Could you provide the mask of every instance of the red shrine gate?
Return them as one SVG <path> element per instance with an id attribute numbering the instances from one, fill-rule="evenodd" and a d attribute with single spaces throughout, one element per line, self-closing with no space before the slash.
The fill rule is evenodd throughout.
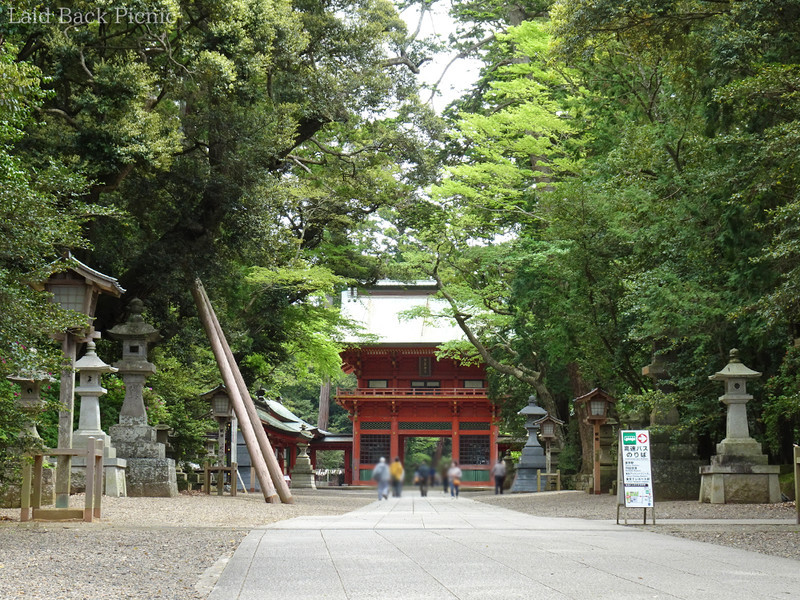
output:
<path id="1" fill-rule="evenodd" d="M 437 360 L 434 354 L 437 346 L 420 344 L 412 346 L 378 346 L 350 349 L 343 353 L 344 369 L 359 378 L 356 390 L 337 390 L 336 401 L 348 411 L 353 422 L 353 485 L 371 483 L 372 469 L 382 455 L 389 460 L 404 455 L 405 440 L 410 437 L 448 437 L 452 439 L 452 459 L 458 461 L 463 473 L 462 486 L 486 485 L 490 480 L 489 468 L 497 459 L 497 443 L 498 429 L 495 408 L 487 396 L 485 371 L 482 366 L 461 366 L 451 359 Z M 407 470 L 417 465 L 406 465 Z"/>

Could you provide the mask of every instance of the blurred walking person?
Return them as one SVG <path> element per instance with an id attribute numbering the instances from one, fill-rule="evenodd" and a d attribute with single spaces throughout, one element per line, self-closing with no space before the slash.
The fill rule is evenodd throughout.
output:
<path id="1" fill-rule="evenodd" d="M 384 457 L 380 457 L 378 464 L 373 468 L 372 479 L 377 482 L 378 500 L 384 499 L 388 499 L 388 490 L 390 478 L 390 473 L 389 468 Z"/>
<path id="2" fill-rule="evenodd" d="M 390 470 L 391 481 L 393 496 L 398 498 L 401 496 L 404 473 L 404 469 L 399 457 L 395 457 L 394 461 L 391 465 Z"/>
<path id="3" fill-rule="evenodd" d="M 453 461 L 447 472 L 447 476 L 450 484 L 450 493 L 451 497 L 458 498 L 462 475 L 462 471 L 459 467 L 457 461 Z"/>
<path id="4" fill-rule="evenodd" d="M 503 494 L 503 488 L 505 480 L 506 472 L 506 466 L 503 460 L 499 458 L 494 466 L 492 467 L 491 472 L 494 477 L 495 485 L 495 495 L 499 494 Z"/>
<path id="5" fill-rule="evenodd" d="M 416 471 L 414 478 L 420 489 L 421 497 L 427 497 L 428 486 L 431 475 L 431 469 L 427 465 L 425 461 L 421 462 Z"/>

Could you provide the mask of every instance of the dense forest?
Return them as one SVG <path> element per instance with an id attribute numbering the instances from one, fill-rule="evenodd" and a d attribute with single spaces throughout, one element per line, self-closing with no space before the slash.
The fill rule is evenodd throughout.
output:
<path id="1" fill-rule="evenodd" d="M 6 376 L 40 370 L 59 373 L 59 348 L 50 335 L 80 323 L 82 316 L 61 311 L 29 283 L 46 279 L 67 250 L 89 266 L 120 280 L 125 296 L 101 299 L 93 326 L 101 332 L 122 321 L 131 298 L 145 301 L 145 317 L 164 336 L 151 357 L 158 369 L 147 390 L 149 416 L 178 430 L 180 459 L 199 451 L 207 410 L 197 397 L 220 381 L 192 301 L 189 283 L 200 276 L 211 296 L 248 383 L 265 389 L 314 423 L 321 383 L 345 384 L 340 365 L 338 291 L 382 279 L 433 279 L 468 341 L 443 347 L 442 354 L 489 365 L 492 395 L 503 407 L 507 433 L 521 433 L 516 413 L 532 391 L 557 416 L 569 421 L 571 399 L 598 385 L 614 394 L 626 415 L 677 408 L 679 430 L 695 434 L 701 456 L 725 435 L 721 388 L 707 378 L 724 365 L 733 346 L 750 368 L 763 372 L 748 406 L 753 432 L 776 462 L 786 461 L 800 434 L 800 152 L 800 1 L 606 0 L 453 1 L 449 8 L 454 30 L 448 37 L 421 36 L 397 11 L 426 20 L 438 2 L 393 3 L 388 0 L 133 0 L 123 4 L 108 1 L 68 2 L 69 19 L 42 2 L 20 0 L 0 8 L 0 463 L 13 469 L 22 419 Z M 478 81 L 440 115 L 433 111 L 419 69 L 442 51 L 481 60 Z M 107 377 L 104 421 L 113 423 L 123 395 L 119 379 Z M 40 430 L 46 441 L 54 435 L 57 393 L 50 391 Z M 642 367 L 655 360 L 665 364 L 668 378 L 657 383 L 642 375 Z M 104 338 L 97 349 L 107 363 L 118 359 L 118 345 Z M 329 429 L 346 431 L 348 418 L 333 408 Z"/>

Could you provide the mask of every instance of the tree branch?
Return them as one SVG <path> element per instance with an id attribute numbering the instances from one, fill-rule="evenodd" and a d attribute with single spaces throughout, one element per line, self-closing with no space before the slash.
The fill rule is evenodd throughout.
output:
<path id="1" fill-rule="evenodd" d="M 495 40 L 495 34 L 490 34 L 490 35 L 468 47 L 450 60 L 443 70 L 439 78 L 434 85 L 427 103 L 431 103 L 441 83 L 449 69 L 457 60 L 465 58 L 478 49 L 494 40 Z"/>
<path id="2" fill-rule="evenodd" d="M 430 61 L 430 58 L 426 58 L 416 64 L 415 64 L 406 56 L 405 52 L 401 52 L 400 56 L 388 59 L 381 62 L 381 67 L 398 66 L 406 66 L 413 74 L 419 75 L 420 71 L 419 67 L 426 62 Z"/>

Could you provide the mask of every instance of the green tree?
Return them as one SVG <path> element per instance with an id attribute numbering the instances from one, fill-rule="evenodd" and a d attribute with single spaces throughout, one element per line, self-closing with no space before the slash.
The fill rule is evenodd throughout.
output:
<path id="1" fill-rule="evenodd" d="M 176 17 L 165 22 L 142 24 L 115 20 L 67 28 L 55 23 L 0 23 L 0 38 L 15 43 L 9 62 L 42 72 L 48 92 L 37 112 L 41 124 L 27 127 L 14 148 L 26 163 L 37 169 L 52 159 L 85 176 L 73 194 L 60 197 L 62 211 L 84 215 L 86 204 L 102 206 L 106 213 L 92 216 L 81 230 L 91 244 L 77 254 L 90 265 L 118 277 L 128 292 L 122 301 L 102 299 L 95 325 L 103 331 L 119 320 L 127 300 L 136 295 L 146 302 L 150 320 L 169 341 L 169 353 L 181 366 L 191 366 L 195 349 L 202 344 L 187 283 L 197 275 L 205 281 L 236 354 L 251 381 L 258 377 L 266 385 L 280 385 L 297 373 L 320 378 L 332 370 L 335 347 L 324 334 L 336 327 L 332 312 L 316 304 L 314 278 L 322 273 L 340 283 L 345 278 L 375 280 L 381 271 L 381 250 L 374 242 L 375 214 L 384 206 L 406 202 L 411 188 L 434 173 L 429 146 L 438 134 L 438 121 L 416 96 L 415 66 L 426 46 L 410 38 L 393 5 L 385 0 L 270 2 L 265 0 L 195 1 L 160 0 L 146 7 Z M 264 285 L 252 277 L 284 269 L 298 272 L 293 285 Z M 153 386 L 157 394 L 169 394 L 174 419 L 181 409 L 171 390 Z M 89 2 L 73 2 L 74 11 L 95 7 Z M 33 8 L 33 3 L 19 2 L 14 8 Z M 66 236 L 59 245 L 76 247 Z M 185 422 L 198 416 L 190 409 Z"/>

